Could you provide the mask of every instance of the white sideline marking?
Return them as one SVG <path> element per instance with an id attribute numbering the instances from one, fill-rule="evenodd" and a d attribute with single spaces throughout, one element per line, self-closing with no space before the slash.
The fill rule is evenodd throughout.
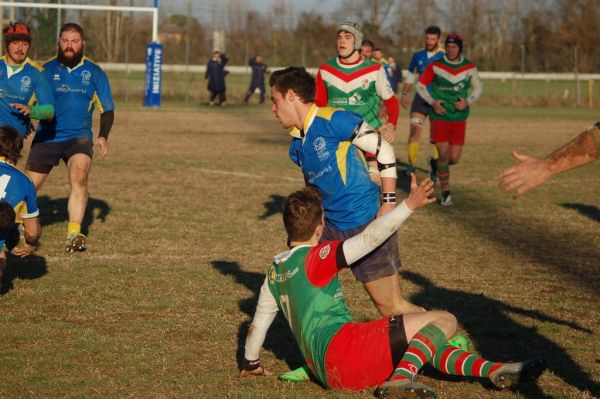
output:
<path id="1" fill-rule="evenodd" d="M 293 182 L 300 181 L 304 181 L 304 179 L 300 178 L 282 176 L 278 176 L 274 178 L 273 176 L 266 176 L 262 175 L 239 172 L 221 170 L 217 170 L 201 168 L 196 168 L 193 170 L 197 170 L 202 172 L 229 175 L 241 177 L 245 177 L 255 179 L 261 179 L 272 178 L 275 180 L 280 180 L 295 181 Z"/>

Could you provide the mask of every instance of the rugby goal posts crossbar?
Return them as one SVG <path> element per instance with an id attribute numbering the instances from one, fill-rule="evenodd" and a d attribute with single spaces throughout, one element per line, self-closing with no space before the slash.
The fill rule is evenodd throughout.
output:
<path id="1" fill-rule="evenodd" d="M 152 42 L 158 42 L 158 11 L 157 0 L 154 1 L 155 7 L 123 6 L 96 5 L 74 4 L 65 4 L 43 3 L 34 3 L 14 2 L 0 1 L 0 7 L 34 8 L 59 9 L 75 10 L 116 11 L 123 11 L 151 13 L 153 18 L 152 29 Z"/>

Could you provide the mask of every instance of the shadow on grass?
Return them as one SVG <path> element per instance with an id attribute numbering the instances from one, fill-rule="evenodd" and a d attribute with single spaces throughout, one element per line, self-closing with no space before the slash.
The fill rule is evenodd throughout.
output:
<path id="1" fill-rule="evenodd" d="M 276 194 L 271 194 L 271 200 L 264 203 L 265 211 L 259 218 L 259 219 L 263 220 L 271 216 L 282 212 L 283 208 L 283 203 L 286 197 Z"/>
<path id="2" fill-rule="evenodd" d="M 302 366 L 305 362 L 298 348 L 294 338 L 286 321 L 280 312 L 275 319 L 268 332 L 263 348 L 273 353 L 277 358 L 285 361 L 288 366 L 292 369 Z M 212 261 L 212 266 L 222 274 L 226 276 L 233 276 L 236 283 L 244 286 L 254 293 L 251 297 L 239 300 L 238 304 L 241 311 L 248 315 L 251 320 L 254 316 L 260 290 L 265 278 L 265 274 L 243 270 L 238 262 L 218 261 Z M 238 346 L 236 352 L 238 363 L 240 370 L 244 357 L 245 340 L 251 321 L 244 321 L 239 325 L 237 341 Z"/>
<path id="3" fill-rule="evenodd" d="M 38 206 L 40 210 L 40 222 L 42 226 L 48 226 L 57 223 L 68 223 L 68 212 L 67 210 L 68 198 L 50 199 L 47 195 L 38 197 Z M 107 202 L 102 200 L 90 197 L 89 199 L 81 226 L 81 234 L 88 235 L 90 227 L 96 219 L 104 222 L 111 209 Z M 94 212 L 98 209 L 98 215 L 94 218 Z"/>
<path id="4" fill-rule="evenodd" d="M 547 360 L 551 371 L 568 384 L 581 390 L 589 390 L 592 395 L 600 395 L 600 385 L 594 381 L 590 377 L 561 347 L 538 332 L 536 327 L 528 327 L 520 325 L 511 318 L 511 314 L 529 318 L 540 322 L 549 323 L 589 334 L 592 340 L 592 331 L 581 327 L 575 323 L 558 319 L 531 309 L 525 309 L 505 304 L 495 299 L 479 294 L 449 289 L 437 286 L 420 274 L 405 271 L 400 273 L 403 278 L 419 286 L 422 291 L 411 296 L 412 302 L 429 309 L 444 309 L 455 315 L 468 334 L 472 342 L 476 344 L 479 354 L 487 359 L 501 361 L 520 361 L 528 358 L 543 357 Z M 523 397 L 532 399 L 549 398 L 537 383 L 519 385 L 519 392 Z M 437 378 L 455 381 L 465 379 L 461 377 L 448 377 L 430 368 L 427 370 Z M 492 387 L 491 383 L 486 383 L 486 387 Z"/>
<path id="5" fill-rule="evenodd" d="M 600 224 L 600 209 L 596 206 L 580 204 L 576 203 L 564 203 L 560 205 L 567 209 L 571 209 L 576 211 L 582 215 Z"/>
<path id="6" fill-rule="evenodd" d="M 47 265 L 46 260 L 44 257 L 33 254 L 25 258 L 22 258 L 14 256 L 9 253 L 7 256 L 7 267 L 3 276 L 0 282 L 0 295 L 3 295 L 9 292 L 13 287 L 13 282 L 15 279 L 28 280 L 38 279 L 47 274 Z"/>

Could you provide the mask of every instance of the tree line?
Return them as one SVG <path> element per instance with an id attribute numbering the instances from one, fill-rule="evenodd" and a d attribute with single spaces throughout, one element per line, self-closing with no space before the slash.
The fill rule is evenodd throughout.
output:
<path id="1" fill-rule="evenodd" d="M 170 9 L 168 5 L 161 9 L 160 40 L 164 47 L 164 62 L 170 64 L 206 64 L 213 49 L 212 40 L 214 30 L 224 31 L 226 38 L 226 51 L 232 65 L 244 65 L 250 55 L 261 54 L 269 65 L 301 65 L 316 67 L 335 54 L 336 25 L 347 20 L 359 21 L 363 26 L 365 35 L 388 55 L 394 56 L 405 69 L 413 51 L 422 47 L 424 29 L 429 25 L 439 25 L 444 33 L 457 32 L 463 36 L 465 43 L 464 54 L 485 71 L 568 72 L 594 73 L 600 71 L 600 52 L 594 50 L 600 34 L 600 0 L 507 0 L 500 2 L 492 0 L 423 0 L 412 2 L 397 0 L 344 0 L 338 11 L 323 14 L 316 11 L 298 13 L 290 0 L 281 0 L 265 13 L 250 8 L 248 2 L 229 0 L 215 3 L 210 15 L 194 15 L 192 2 L 188 2 L 189 12 Z M 151 40 L 151 17 L 125 12 L 68 12 L 62 17 L 83 24 L 87 34 L 87 54 L 96 61 L 141 63 L 145 61 L 145 47 Z M 33 57 L 41 60 L 56 53 L 57 10 L 34 9 L 19 13 L 19 18 L 33 27 Z M 115 0 L 109 1 L 113 4 L 123 5 Z"/>

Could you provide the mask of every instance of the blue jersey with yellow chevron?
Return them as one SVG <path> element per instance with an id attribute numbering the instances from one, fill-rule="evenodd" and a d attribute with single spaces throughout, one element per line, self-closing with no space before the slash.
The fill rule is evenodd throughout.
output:
<path id="1" fill-rule="evenodd" d="M 439 48 L 434 52 L 430 53 L 425 49 L 417 51 L 412 55 L 411 61 L 408 68 L 408 72 L 413 73 L 417 70 L 419 77 L 429 64 L 442 58 L 446 54 L 443 48 Z"/>
<path id="2" fill-rule="evenodd" d="M 46 77 L 42 71 L 42 66 L 27 58 L 20 68 L 14 71 L 7 63 L 6 56 L 0 58 L 0 124 L 6 126 L 10 126 L 16 129 L 23 138 L 27 131 L 30 122 L 30 118 L 23 115 L 16 109 L 10 106 L 11 103 L 17 103 L 27 105 L 31 105 L 35 103 L 39 105 L 45 105 L 54 103 L 51 87 Z"/>
<path id="3" fill-rule="evenodd" d="M 114 107 L 110 85 L 107 76 L 97 64 L 84 57 L 80 64 L 71 69 L 63 65 L 55 58 L 44 64 L 45 72 L 53 88 L 55 103 L 55 118 L 50 121 L 40 121 L 34 141 L 39 142 L 61 142 L 80 137 L 93 137 L 92 130 L 92 119 L 94 108 L 97 107 L 100 113 L 112 111 Z"/>
<path id="4" fill-rule="evenodd" d="M 39 216 L 39 210 L 37 204 L 36 190 L 29 177 L 15 167 L 9 164 L 0 156 L 0 200 L 8 203 L 13 207 L 18 218 L 29 218 Z"/>
<path id="5" fill-rule="evenodd" d="M 323 197 L 322 203 L 327 220 L 339 231 L 345 231 L 367 223 L 375 217 L 379 207 L 379 187 L 370 179 L 365 161 L 361 151 L 348 141 L 355 129 L 362 120 L 360 116 L 354 112 L 325 107 L 321 109 L 314 104 L 310 109 L 304 122 L 303 131 L 293 130 L 295 136 L 290 146 L 289 153 L 291 160 L 301 167 L 306 181 L 316 186 Z"/>

